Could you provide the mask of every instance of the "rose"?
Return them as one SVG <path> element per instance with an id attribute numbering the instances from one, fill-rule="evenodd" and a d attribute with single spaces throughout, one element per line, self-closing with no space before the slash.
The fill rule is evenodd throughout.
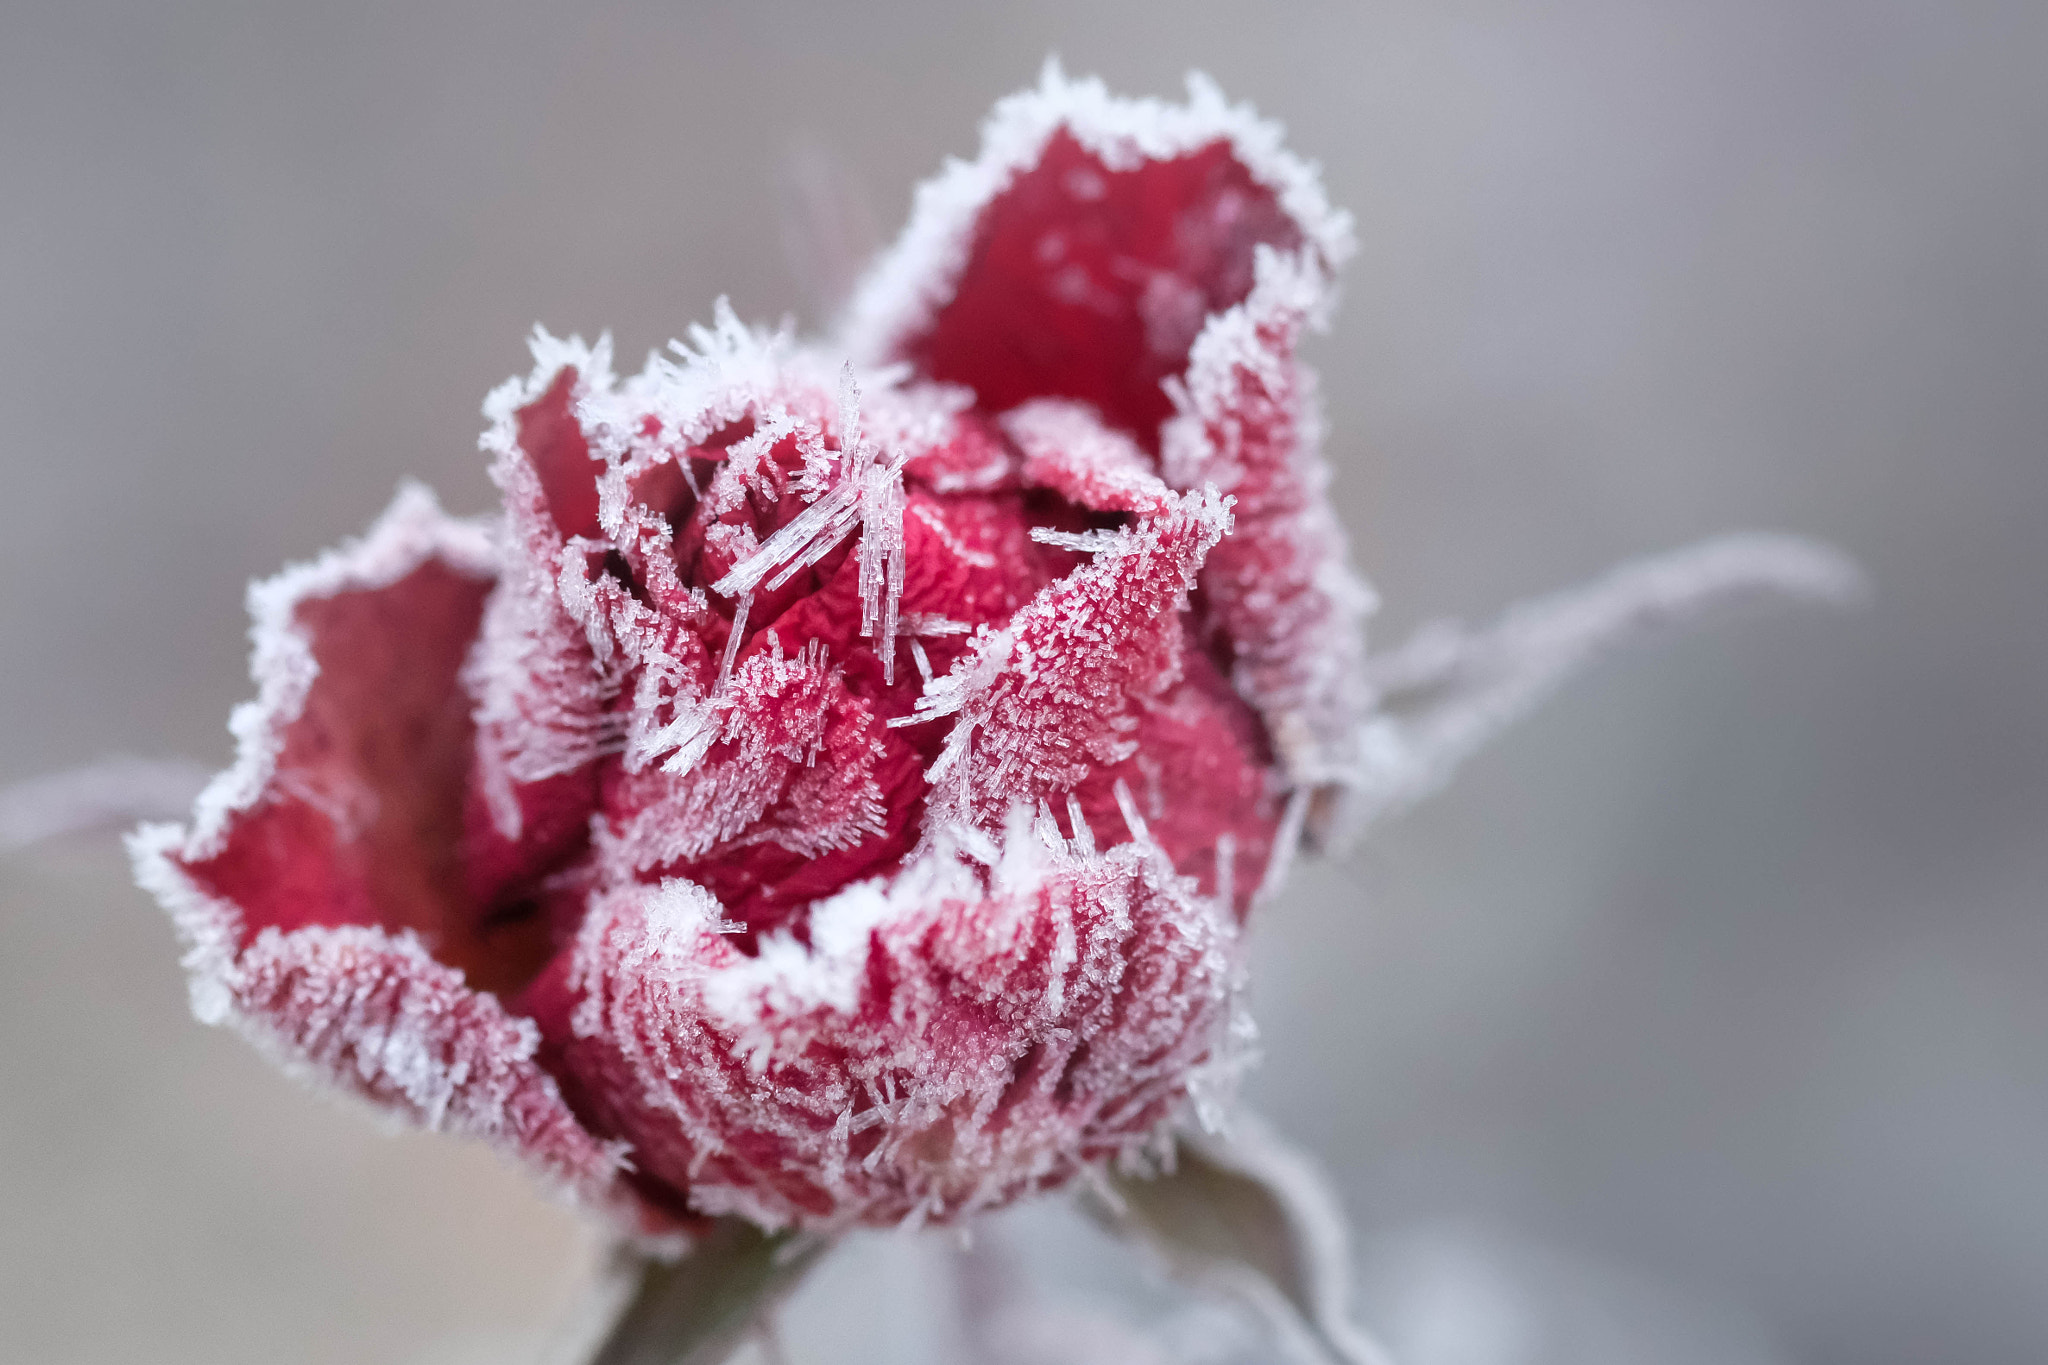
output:
<path id="1" fill-rule="evenodd" d="M 411 489 L 364 539 L 252 589 L 259 696 L 234 716 L 240 758 L 202 797 L 191 827 L 142 831 L 137 863 L 184 933 L 198 1014 L 237 1023 L 292 1066 L 428 1125 L 487 1137 L 648 1234 L 735 1212 L 769 1227 L 946 1218 L 1000 1203 L 1142 1146 L 1230 1065 L 1240 923 L 1262 887 L 1278 882 L 1317 787 L 1356 762 L 1361 603 L 1323 487 L 1313 389 L 1294 347 L 1325 306 L 1349 228 L 1271 127 L 1196 81 L 1186 105 L 1123 101 L 1056 72 L 995 109 L 979 156 L 925 186 L 906 234 L 870 273 L 835 344 L 804 347 L 731 318 L 622 383 L 599 347 L 537 336 L 534 373 L 491 396 L 486 440 L 506 509 L 495 529 L 448 519 Z"/>

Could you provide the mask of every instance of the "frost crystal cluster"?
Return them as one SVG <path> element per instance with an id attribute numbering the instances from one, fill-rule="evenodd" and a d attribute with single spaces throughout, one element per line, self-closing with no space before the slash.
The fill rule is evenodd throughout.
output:
<path id="1" fill-rule="evenodd" d="M 258 697 L 234 715 L 240 758 L 202 796 L 190 827 L 150 826 L 134 839 L 139 868 L 184 932 L 198 1013 L 238 1025 L 292 1067 L 428 1125 L 489 1138 L 649 1237 L 735 1213 L 770 1228 L 950 1219 L 1055 1184 L 1147 1144 L 1233 1067 L 1242 924 L 1305 835 L 1403 800 L 1644 599 L 1627 585 L 1495 639 L 1438 636 L 1384 668 L 1365 659 L 1361 621 L 1370 601 L 1325 498 L 1314 386 L 1295 349 L 1326 308 L 1351 231 L 1273 128 L 1196 81 L 1185 105 L 1125 101 L 1056 73 L 994 110 L 980 156 L 925 185 L 903 238 L 871 270 L 834 338 L 808 345 L 719 317 L 632 378 L 614 376 L 607 347 L 536 336 L 534 371 L 490 396 L 485 441 L 505 512 L 488 526 L 451 519 L 414 488 L 364 538 L 253 589 Z M 1780 579 L 1825 573 L 1781 545 Z M 1397 693 L 1450 698 L 1404 719 Z M 1755 556 L 1736 552 L 1731 581 L 1756 578 Z"/>

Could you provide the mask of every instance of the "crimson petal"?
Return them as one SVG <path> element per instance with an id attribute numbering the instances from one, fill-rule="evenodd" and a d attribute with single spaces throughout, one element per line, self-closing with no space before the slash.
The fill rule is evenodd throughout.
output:
<path id="1" fill-rule="evenodd" d="M 186 944 L 195 1011 L 209 1022 L 231 1022 L 299 1070 L 426 1125 L 486 1138 L 521 1155 L 557 1184 L 645 1229 L 649 1226 L 617 1190 L 618 1151 L 580 1127 L 533 1058 L 540 1037 L 532 1022 L 515 1018 L 477 984 L 532 968 L 515 965 L 524 945 L 496 940 L 464 912 L 460 841 L 473 726 L 459 674 L 494 577 L 494 556 L 482 528 L 445 517 L 425 489 L 408 486 L 365 538 L 252 588 L 258 697 L 235 713 L 239 760 L 201 795 L 192 827 L 148 826 L 130 841 L 140 881 L 168 906 Z"/>
<path id="2" fill-rule="evenodd" d="M 1257 248 L 1310 252 L 1332 270 L 1352 247 L 1350 219 L 1326 203 L 1312 167 L 1283 150 L 1278 127 L 1225 100 L 1207 80 L 1191 77 L 1187 104 L 1115 98 L 1096 80 L 1071 81 L 1049 64 L 1038 87 L 999 102 L 985 125 L 979 158 L 957 163 L 920 190 L 910 224 L 858 291 L 849 313 L 848 339 L 856 353 L 872 360 L 909 360 L 929 377 L 970 386 L 984 407 L 998 412 L 1034 397 L 1063 396 L 1086 401 L 1150 449 L 1172 408 L 1160 382 L 1180 373 L 1205 319 L 1240 302 L 1251 289 Z"/>

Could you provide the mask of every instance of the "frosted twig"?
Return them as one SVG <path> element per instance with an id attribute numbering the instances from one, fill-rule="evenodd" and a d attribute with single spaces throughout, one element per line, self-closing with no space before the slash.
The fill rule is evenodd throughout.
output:
<path id="1" fill-rule="evenodd" d="M 207 769 L 186 759 L 153 760 L 117 754 L 85 765 L 40 776 L 0 788 L 0 850 L 15 849 L 66 835 L 110 831 L 145 821 L 184 818 L 211 774 Z"/>
<path id="2" fill-rule="evenodd" d="M 1491 627 L 1477 632 L 1452 621 L 1429 624 L 1396 651 L 1368 661 L 1366 677 L 1378 705 L 1359 731 L 1360 767 L 1347 786 L 1347 807 L 1339 819 L 1340 838 L 1355 837 L 1366 825 L 1420 801 L 1441 787 L 1465 758 L 1545 699 L 1561 680 L 1603 648 L 1719 608 L 1784 599 L 1845 606 L 1862 599 L 1865 581 L 1853 562 L 1832 547 L 1796 537 L 1742 533 L 1616 566 L 1589 584 L 1513 606 Z"/>

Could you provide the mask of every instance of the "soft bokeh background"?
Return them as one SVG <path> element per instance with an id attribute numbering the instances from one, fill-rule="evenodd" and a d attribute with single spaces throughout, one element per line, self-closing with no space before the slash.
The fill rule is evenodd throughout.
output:
<path id="1" fill-rule="evenodd" d="M 628 362 L 730 297 L 751 318 L 811 307 L 782 252 L 783 167 L 838 162 L 892 231 L 918 178 L 973 145 L 976 120 L 1052 52 L 1130 92 L 1172 93 L 1192 65 L 1285 122 L 1361 228 L 1344 310 L 1316 353 L 1327 379 L 1338 496 L 1393 638 L 1433 613 L 1478 614 L 1637 553 L 1731 526 L 1808 529 L 1850 548 L 1879 588 L 1871 611 L 1729 624 L 1611 661 L 1348 863 L 1310 869 L 1262 924 L 1256 999 L 1269 1054 L 1252 1096 L 1329 1164 L 1368 1243 L 1372 1313 L 1418 1365 L 1614 1359 L 1867 1365 L 2048 1360 L 2048 83 L 2048 9 L 2035 0 L 1409 0 L 1262 10 L 1240 4 L 540 5 L 70 3 L 0 15 L 0 782 L 118 750 L 225 760 L 227 707 L 245 695 L 242 584 L 362 528 L 409 473 L 465 511 L 491 503 L 474 444 L 485 390 L 524 365 L 527 327 L 613 331 Z M 34 1362 L 529 1362 L 576 1291 L 591 1237 L 488 1154 L 434 1137 L 392 1136 L 282 1080 L 240 1042 L 189 1021 L 168 927 L 108 843 L 72 842 L 0 862 L 0 1356 Z M 791 1314 L 796 1365 L 946 1352 L 911 1328 L 945 1258 L 885 1240 L 866 1242 Z"/>

